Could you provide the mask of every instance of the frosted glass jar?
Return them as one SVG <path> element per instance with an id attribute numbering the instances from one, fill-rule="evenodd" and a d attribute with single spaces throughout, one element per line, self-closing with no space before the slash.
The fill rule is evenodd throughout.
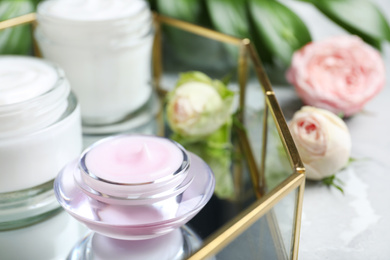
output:
<path id="1" fill-rule="evenodd" d="M 0 56 L 0 230 L 16 227 L 36 221 L 40 216 L 58 208 L 53 191 L 53 180 L 64 165 L 78 155 L 81 151 L 82 141 L 80 114 L 75 96 L 70 92 L 70 87 L 61 69 L 54 65 L 37 58 L 18 56 Z"/>
<path id="2" fill-rule="evenodd" d="M 37 11 L 38 26 L 34 34 L 44 57 L 59 64 L 63 68 L 80 103 L 83 125 L 101 125 L 114 123 L 122 120 L 132 113 L 141 108 L 149 99 L 152 91 L 151 82 L 151 55 L 154 33 L 151 12 L 147 3 L 141 0 L 114 0 L 110 1 L 100 0 L 47 0 L 39 4 Z"/>

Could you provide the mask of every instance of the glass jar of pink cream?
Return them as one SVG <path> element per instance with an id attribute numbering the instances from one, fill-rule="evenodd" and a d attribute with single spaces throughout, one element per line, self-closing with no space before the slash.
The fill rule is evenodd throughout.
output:
<path id="1" fill-rule="evenodd" d="M 47 217 L 60 208 L 53 191 L 53 181 L 59 170 L 69 161 L 80 153 L 82 140 L 80 114 L 76 98 L 70 90 L 69 84 L 60 68 L 53 64 L 37 58 L 18 56 L 0 56 L 0 230 L 12 229 L 34 223 Z"/>
<path id="2" fill-rule="evenodd" d="M 213 173 L 204 161 L 175 142 L 162 137 L 142 135 L 119 135 L 100 140 L 85 150 L 80 157 L 67 165 L 56 178 L 54 187 L 57 198 L 63 208 L 72 216 L 100 235 L 111 238 L 122 240 L 148 240 L 165 235 L 180 228 L 199 212 L 211 198 L 214 190 L 215 182 Z"/>

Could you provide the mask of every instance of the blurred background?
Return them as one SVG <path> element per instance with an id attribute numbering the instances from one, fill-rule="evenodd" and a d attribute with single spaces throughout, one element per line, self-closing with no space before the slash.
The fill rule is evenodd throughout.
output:
<path id="1" fill-rule="evenodd" d="M 381 50 L 385 41 L 390 42 L 390 29 L 385 12 L 390 10 L 388 0 L 329 0 L 325 1 L 315 0 L 241 0 L 149 0 L 150 5 L 153 10 L 164 15 L 207 27 L 223 33 L 241 38 L 249 38 L 254 43 L 259 54 L 271 79 L 275 83 L 286 83 L 284 73 L 290 63 L 292 54 L 306 44 L 314 40 L 319 40 L 329 36 L 350 33 L 358 36 L 377 49 Z M 187 33 L 170 28 L 164 28 L 164 39 L 168 44 L 164 51 L 168 53 L 172 64 L 179 62 L 186 64 L 193 70 L 219 70 L 234 69 L 236 63 L 237 49 L 210 40 L 197 38 Z M 0 54 L 29 54 L 33 53 L 31 26 L 27 25 L 0 31 Z M 36 7 L 40 0 L 1 0 L 0 5 L 0 21 L 35 11 Z M 219 59 L 224 62 L 218 63 L 218 68 L 211 60 Z M 197 55 L 190 51 L 192 48 Z"/>

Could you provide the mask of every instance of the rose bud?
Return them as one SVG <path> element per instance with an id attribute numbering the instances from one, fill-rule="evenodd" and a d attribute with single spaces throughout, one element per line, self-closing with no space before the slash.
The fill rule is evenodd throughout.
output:
<path id="1" fill-rule="evenodd" d="M 183 136 L 199 138 L 212 134 L 229 120 L 232 112 L 232 108 L 234 93 L 226 88 L 222 82 L 217 80 L 212 80 L 204 74 L 199 72 L 191 72 L 182 74 L 174 90 L 168 94 L 167 113 L 168 122 L 173 131 Z"/>
<path id="2" fill-rule="evenodd" d="M 321 180 L 334 174 L 346 166 L 349 160 L 351 147 L 351 140 L 349 131 L 344 121 L 330 111 L 307 106 L 304 106 L 301 110 L 297 111 L 289 123 L 289 128 L 306 169 L 306 178 L 313 180 Z"/>
<path id="3" fill-rule="evenodd" d="M 362 110 L 363 106 L 379 92 L 383 87 L 385 83 L 385 70 L 384 63 L 379 52 L 355 36 L 346 35 L 335 37 L 319 42 L 315 42 L 308 44 L 298 51 L 294 53 L 292 60 L 291 66 L 287 73 L 287 78 L 290 83 L 294 85 L 297 93 L 306 105 L 322 108 L 344 116 L 350 116 Z"/>

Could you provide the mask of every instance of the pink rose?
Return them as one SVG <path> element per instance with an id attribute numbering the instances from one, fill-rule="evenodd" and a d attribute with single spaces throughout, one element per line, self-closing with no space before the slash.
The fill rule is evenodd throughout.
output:
<path id="1" fill-rule="evenodd" d="M 287 74 L 288 81 L 295 86 L 297 92 L 305 104 L 326 109 L 338 114 L 342 113 L 343 115 L 348 116 L 360 111 L 366 103 L 376 95 L 383 87 L 385 83 L 385 70 L 384 63 L 379 52 L 355 36 L 348 36 L 333 37 L 321 42 L 316 42 L 308 44 L 298 51 L 294 53 L 292 60 L 291 66 Z"/>
<path id="2" fill-rule="evenodd" d="M 347 164 L 350 156 L 351 144 L 351 140 L 349 131 L 344 121 L 330 111 L 313 107 L 305 106 L 294 114 L 293 118 L 289 123 L 289 128 L 298 150 L 306 169 L 306 178 L 314 180 L 320 180 L 336 173 Z"/>

